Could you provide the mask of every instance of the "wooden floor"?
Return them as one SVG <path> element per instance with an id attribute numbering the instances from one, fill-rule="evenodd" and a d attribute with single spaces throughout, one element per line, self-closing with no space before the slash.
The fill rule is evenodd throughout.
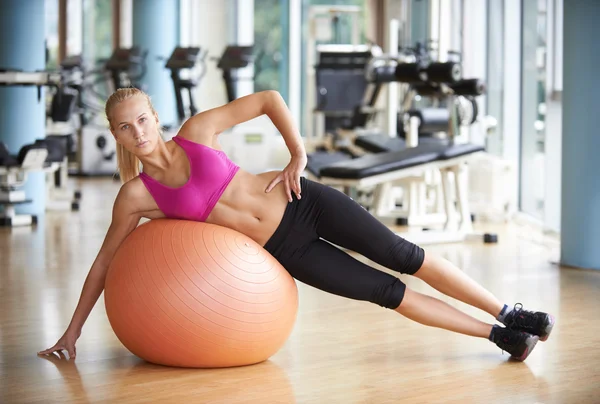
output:
<path id="1" fill-rule="evenodd" d="M 530 228 L 513 225 L 499 228 L 500 243 L 496 245 L 458 244 L 426 248 L 450 259 L 507 303 L 521 302 L 528 308 L 549 311 L 557 316 L 557 325 L 549 341 L 539 344 L 525 363 L 513 362 L 490 342 L 416 324 L 391 311 L 370 304 L 345 300 L 299 284 L 300 306 L 297 323 L 286 345 L 268 361 L 255 366 L 217 370 L 184 370 L 150 365 L 131 355 L 114 336 L 105 314 L 102 296 L 83 329 L 75 362 L 39 357 L 35 353 L 54 344 L 65 330 L 78 300 L 83 282 L 107 229 L 118 184 L 102 179 L 86 179 L 80 184 L 83 194 L 81 212 L 51 213 L 37 229 L 0 229 L 0 403 L 130 402 L 291 403 L 575 403 L 600 403 L 600 272 L 560 268 L 551 262 L 557 258 L 557 243 Z M 486 314 L 442 296 L 444 300 L 484 320 L 491 320 Z M 401 276 L 411 287 L 441 297 L 417 279 Z"/>

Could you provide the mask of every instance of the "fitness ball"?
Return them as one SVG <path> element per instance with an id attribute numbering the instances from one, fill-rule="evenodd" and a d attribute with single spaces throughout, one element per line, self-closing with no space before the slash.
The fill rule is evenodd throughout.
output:
<path id="1" fill-rule="evenodd" d="M 298 293 L 295 281 L 276 259 L 250 238 L 234 230 L 211 224 L 183 220 L 157 219 L 138 226 L 124 241 L 117 251 L 109 267 L 105 284 L 105 307 L 110 324 L 120 342 L 133 354 L 151 363 L 168 366 L 196 368 L 218 368 L 255 364 L 266 360 L 281 348 L 291 333 L 297 315 Z"/>

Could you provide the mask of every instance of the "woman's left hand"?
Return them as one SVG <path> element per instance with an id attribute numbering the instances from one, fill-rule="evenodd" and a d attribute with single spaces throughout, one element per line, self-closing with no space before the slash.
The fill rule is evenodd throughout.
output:
<path id="1" fill-rule="evenodd" d="M 305 168 L 307 163 L 307 156 L 303 154 L 301 155 L 294 155 L 289 163 L 271 182 L 266 189 L 265 192 L 269 192 L 280 182 L 284 182 L 285 189 L 289 202 L 293 202 L 292 196 L 292 192 L 296 193 L 297 198 L 301 199 L 301 194 L 300 177 Z"/>

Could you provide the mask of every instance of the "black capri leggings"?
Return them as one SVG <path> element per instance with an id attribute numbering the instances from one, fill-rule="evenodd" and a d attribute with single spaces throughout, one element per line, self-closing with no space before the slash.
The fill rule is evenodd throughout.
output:
<path id="1" fill-rule="evenodd" d="M 406 287 L 400 279 L 363 263 L 332 244 L 354 251 L 387 268 L 405 274 L 414 274 L 422 265 L 424 258 L 424 252 L 422 248 L 398 236 L 352 199 L 338 190 L 302 177 L 301 182 L 302 191 L 300 201 L 293 195 L 293 202 L 289 203 L 279 226 L 264 248 L 280 262 L 295 279 L 324 291 L 356 300 L 368 301 L 390 309 L 396 309 L 403 299 Z"/>

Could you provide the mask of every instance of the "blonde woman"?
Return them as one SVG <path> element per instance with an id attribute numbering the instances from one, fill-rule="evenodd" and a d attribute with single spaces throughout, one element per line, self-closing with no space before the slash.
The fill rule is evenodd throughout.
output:
<path id="1" fill-rule="evenodd" d="M 102 246 L 87 276 L 79 301 L 67 330 L 54 346 L 39 353 L 45 355 L 65 349 L 73 359 L 76 355 L 76 344 L 85 321 L 102 292 L 108 266 L 119 245 L 137 226 L 141 218 L 155 219 L 164 217 L 207 222 L 234 229 L 252 238 L 274 256 L 295 279 L 324 291 L 348 298 L 370 302 L 395 311 L 419 323 L 489 340 L 518 360 L 525 360 L 539 340 L 547 340 L 555 320 L 549 313 L 525 311 L 519 303 L 511 307 L 504 304 L 448 261 L 425 252 L 422 248 L 398 236 L 350 198 L 334 189 L 301 177 L 307 161 L 304 145 L 285 102 L 277 92 L 267 91 L 243 97 L 223 106 L 200 113 L 187 120 L 173 140 L 165 142 L 160 135 L 159 118 L 148 95 L 137 89 L 127 88 L 116 91 L 106 102 L 106 115 L 118 147 L 118 164 L 123 184 L 114 203 L 112 221 Z M 284 170 L 255 175 L 241 169 L 219 148 L 219 134 L 228 128 L 264 114 L 268 115 L 283 137 L 292 156 Z M 354 251 L 391 270 L 418 277 L 442 293 L 483 310 L 504 325 L 482 322 L 437 299 L 411 290 L 400 279 L 357 260 L 331 243 Z"/>

